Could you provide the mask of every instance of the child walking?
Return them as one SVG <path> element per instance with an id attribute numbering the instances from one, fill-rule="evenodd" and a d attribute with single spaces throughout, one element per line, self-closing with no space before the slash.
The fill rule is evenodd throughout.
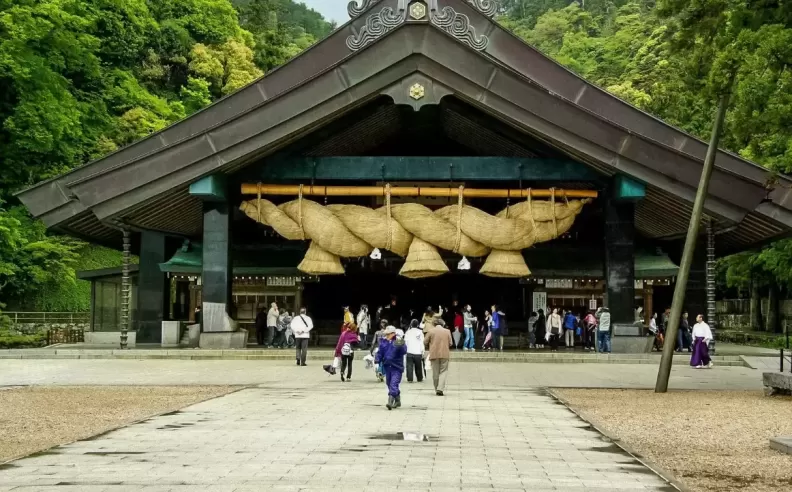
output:
<path id="1" fill-rule="evenodd" d="M 380 343 L 375 360 L 377 363 L 382 362 L 383 370 L 388 390 L 388 401 L 386 406 L 389 410 L 401 407 L 400 392 L 399 387 L 404 369 L 404 357 L 406 353 L 406 346 L 403 338 L 397 338 L 397 329 L 393 326 L 388 326 Z"/>

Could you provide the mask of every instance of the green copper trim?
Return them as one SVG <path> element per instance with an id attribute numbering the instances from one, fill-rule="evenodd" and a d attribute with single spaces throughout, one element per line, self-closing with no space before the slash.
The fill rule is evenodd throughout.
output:
<path id="1" fill-rule="evenodd" d="M 205 200 L 214 201 L 225 201 L 226 197 L 226 182 L 225 175 L 209 175 L 191 184 L 190 183 L 189 192 L 191 195 L 199 197 Z"/>
<path id="2" fill-rule="evenodd" d="M 618 201 L 637 201 L 645 198 L 646 194 L 645 185 L 624 175 L 618 175 L 614 177 L 613 198 Z"/>
<path id="3" fill-rule="evenodd" d="M 366 156 L 336 157 L 281 157 L 269 159 L 242 174 L 242 179 L 261 181 L 286 180 L 369 180 L 402 181 L 420 180 L 439 181 L 462 180 L 523 181 L 567 181 L 602 182 L 605 177 L 593 169 L 576 161 L 551 159 L 499 157 L 377 157 Z"/>

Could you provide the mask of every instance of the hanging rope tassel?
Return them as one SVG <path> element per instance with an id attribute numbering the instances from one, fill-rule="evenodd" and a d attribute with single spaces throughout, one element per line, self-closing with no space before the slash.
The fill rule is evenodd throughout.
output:
<path id="1" fill-rule="evenodd" d="M 261 219 L 261 183 L 258 183 L 257 194 L 257 220 L 260 224 L 262 222 Z"/>
<path id="2" fill-rule="evenodd" d="M 552 221 L 555 233 L 555 237 L 557 238 L 559 234 L 558 232 L 558 228 L 556 215 L 555 200 L 555 188 L 551 188 L 551 205 Z"/>
<path id="3" fill-rule="evenodd" d="M 298 200 L 298 224 L 301 232 L 302 240 L 305 241 L 305 231 L 303 225 L 303 186 L 301 183 L 299 187 Z"/>

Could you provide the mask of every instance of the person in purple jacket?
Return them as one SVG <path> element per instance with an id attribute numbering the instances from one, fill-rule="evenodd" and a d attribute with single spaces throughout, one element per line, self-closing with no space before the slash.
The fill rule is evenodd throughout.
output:
<path id="1" fill-rule="evenodd" d="M 376 363 L 382 362 L 386 380 L 386 385 L 388 389 L 388 402 L 386 406 L 389 410 L 401 407 L 400 392 L 400 384 L 404 367 L 404 359 L 406 352 L 406 346 L 403 338 L 397 338 L 397 329 L 393 326 L 388 326 L 385 331 L 384 336 L 380 343 L 378 351 L 375 360 Z"/>

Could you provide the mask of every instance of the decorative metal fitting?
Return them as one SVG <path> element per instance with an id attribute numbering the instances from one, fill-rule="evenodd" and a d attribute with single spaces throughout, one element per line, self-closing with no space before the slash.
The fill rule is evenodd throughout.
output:
<path id="1" fill-rule="evenodd" d="M 425 89 L 423 85 L 416 83 L 410 87 L 409 93 L 410 97 L 414 99 L 414 100 L 418 100 L 422 99 L 425 95 Z"/>
<path id="2" fill-rule="evenodd" d="M 416 2 L 411 5 L 409 9 L 410 16 L 415 20 L 419 20 L 424 19 L 427 13 L 427 9 L 425 4 L 421 2 Z"/>

